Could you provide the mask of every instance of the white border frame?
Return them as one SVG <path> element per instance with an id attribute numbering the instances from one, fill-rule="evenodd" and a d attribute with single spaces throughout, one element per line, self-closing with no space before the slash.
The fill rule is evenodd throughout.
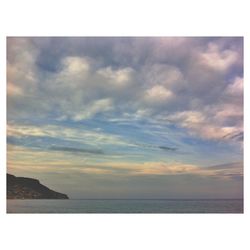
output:
<path id="1" fill-rule="evenodd" d="M 245 140 L 244 149 L 249 148 L 249 82 L 250 78 L 249 73 L 250 39 L 247 19 L 248 14 L 247 1 L 242 0 L 232 1 L 204 1 L 192 0 L 186 1 L 176 0 L 171 2 L 158 0 L 151 1 L 113 0 L 99 1 L 95 0 L 87 1 L 57 1 L 7 0 L 0 3 L 1 51 L 1 121 L 0 125 L 1 141 L 0 195 L 1 199 L 0 208 L 1 249 L 61 249 L 117 249 L 121 250 L 136 249 L 190 249 L 194 250 L 207 249 L 248 249 L 249 242 L 246 228 L 249 227 L 249 156 L 246 150 L 244 155 L 245 165 L 244 171 L 245 209 L 244 214 L 226 215 L 213 214 L 195 215 L 177 214 L 153 215 L 100 215 L 76 214 L 18 215 L 6 214 L 6 203 L 5 199 L 6 185 L 6 85 L 6 53 L 6 36 L 146 36 L 244 36 L 245 62 L 244 86 L 245 98 L 244 108 L 245 112 Z"/>

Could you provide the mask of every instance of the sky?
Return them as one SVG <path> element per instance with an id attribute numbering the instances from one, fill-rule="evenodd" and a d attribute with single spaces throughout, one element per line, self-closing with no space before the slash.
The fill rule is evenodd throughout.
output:
<path id="1" fill-rule="evenodd" d="M 7 172 L 15 175 L 36 178 L 51 189 L 68 194 L 70 198 L 218 198 L 243 198 L 243 38 L 239 37 L 76 37 L 7 37 Z"/>

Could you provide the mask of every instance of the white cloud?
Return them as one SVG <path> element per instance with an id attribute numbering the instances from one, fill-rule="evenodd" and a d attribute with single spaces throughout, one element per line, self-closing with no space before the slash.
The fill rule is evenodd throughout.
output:
<path id="1" fill-rule="evenodd" d="M 75 74 L 84 73 L 88 71 L 89 69 L 89 65 L 86 59 L 81 57 L 67 57 L 63 59 L 64 70 L 69 74 Z"/>
<path id="2" fill-rule="evenodd" d="M 153 102 L 161 102 L 166 101 L 173 97 L 173 93 L 169 90 L 167 89 L 163 86 L 159 85 L 155 85 L 150 89 L 146 90 L 145 97 L 146 101 Z"/>
<path id="3" fill-rule="evenodd" d="M 20 125 L 9 124 L 7 127 L 7 135 L 17 137 L 34 136 L 41 137 L 45 136 L 50 137 L 57 138 L 65 140 L 79 142 L 79 143 L 83 142 L 86 144 L 94 146 L 113 145 L 127 145 L 125 146 L 132 145 L 127 142 L 124 138 L 118 135 L 106 133 L 102 132 L 103 131 L 90 130 L 83 127 L 79 128 L 72 128 L 63 126 L 49 125 L 44 126 Z"/>
<path id="4" fill-rule="evenodd" d="M 227 86 L 226 93 L 227 93 L 231 96 L 243 96 L 243 78 L 237 76 L 231 84 Z"/>
<path id="5" fill-rule="evenodd" d="M 214 111 L 215 119 L 216 120 L 221 123 L 222 123 L 228 119 L 233 118 L 234 118 L 235 122 L 235 124 L 241 124 L 238 122 L 243 122 L 243 110 L 241 106 L 231 103 L 222 103 L 224 104 L 219 104 L 214 106 L 212 109 Z"/>
<path id="6" fill-rule="evenodd" d="M 195 111 L 184 111 L 182 112 L 178 112 L 172 115 L 169 115 L 168 118 L 171 122 L 171 120 L 173 121 L 182 122 L 183 126 L 185 126 L 189 127 L 191 124 L 191 126 L 195 124 L 200 124 L 204 122 L 205 121 L 205 117 L 204 116 L 201 112 Z"/>
<path id="7" fill-rule="evenodd" d="M 10 82 L 8 82 L 7 85 L 7 94 L 10 96 L 15 96 L 22 95 L 23 93 L 23 92 L 22 88 L 21 88 Z"/>
<path id="8" fill-rule="evenodd" d="M 132 174 L 139 175 L 170 175 L 187 174 L 191 174 L 198 170 L 200 168 L 199 167 L 194 165 L 181 163 L 174 163 L 156 162 L 146 162 L 133 171 L 132 170 Z"/>
<path id="9" fill-rule="evenodd" d="M 84 111 L 80 112 L 73 117 L 73 120 L 78 121 L 86 119 L 88 119 L 99 113 L 102 113 L 113 110 L 114 108 L 112 102 L 112 100 L 108 98 L 109 99 L 103 99 L 95 101 L 91 104 L 86 107 L 84 107 Z"/>
<path id="10" fill-rule="evenodd" d="M 228 49 L 221 50 L 219 46 L 216 44 L 212 42 L 208 44 L 208 47 L 206 51 L 201 53 L 199 56 L 200 56 L 201 63 L 215 70 L 222 71 L 226 71 L 233 65 L 237 63 L 238 59 L 238 53 L 235 51 Z"/>
<path id="11" fill-rule="evenodd" d="M 33 94 L 36 90 L 36 69 L 35 64 L 38 51 L 34 47 L 31 42 L 24 38 L 9 38 L 8 41 L 7 67 L 7 82 L 8 82 L 7 86 L 9 90 L 8 94 L 12 95 L 15 94 L 20 94 L 25 92 L 25 95 Z"/>
<path id="12" fill-rule="evenodd" d="M 219 113 L 208 113 L 212 110 L 208 109 L 208 111 L 204 110 L 203 112 L 195 111 L 188 111 L 178 112 L 174 114 L 169 115 L 166 119 L 177 124 L 182 127 L 188 129 L 188 132 L 193 135 L 198 136 L 205 139 L 219 140 L 223 138 L 224 136 L 230 133 L 236 133 L 242 131 L 238 126 L 227 126 L 223 125 L 223 123 L 217 119 L 215 118 L 214 120 L 214 116 L 216 116 L 223 115 Z M 226 112 L 224 115 L 227 116 Z"/>
<path id="13" fill-rule="evenodd" d="M 124 68 L 115 70 L 113 69 L 109 66 L 109 67 L 99 69 L 96 73 L 102 77 L 103 77 L 109 81 L 109 83 L 114 84 L 122 85 L 127 83 L 131 80 L 132 72 L 133 74 L 133 69 L 131 68 Z"/>
<path id="14" fill-rule="evenodd" d="M 127 170 L 127 175 L 188 175 L 195 175 L 207 177 L 213 177 L 217 178 L 230 179 L 236 177 L 243 177 L 243 163 L 239 162 L 207 167 L 190 164 L 185 163 L 181 162 L 145 162 L 141 163 L 117 162 L 106 162 L 99 164 L 100 168 L 104 167 L 106 169 L 113 169 L 115 175 L 120 173 L 116 170 L 123 170 L 121 169 Z"/>

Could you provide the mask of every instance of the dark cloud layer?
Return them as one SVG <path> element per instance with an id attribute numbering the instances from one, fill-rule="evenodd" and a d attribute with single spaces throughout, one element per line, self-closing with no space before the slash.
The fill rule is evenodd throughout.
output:
<path id="1" fill-rule="evenodd" d="M 103 154 L 105 153 L 101 150 L 97 149 L 87 149 L 79 148 L 65 147 L 61 147 L 53 146 L 49 148 L 49 150 L 58 151 L 68 152 L 73 153 L 83 153 L 96 154 L 101 155 L 99 154 Z"/>

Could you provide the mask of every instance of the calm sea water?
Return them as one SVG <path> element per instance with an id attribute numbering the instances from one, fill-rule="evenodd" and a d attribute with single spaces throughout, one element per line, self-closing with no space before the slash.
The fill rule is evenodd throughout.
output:
<path id="1" fill-rule="evenodd" d="M 243 213 L 243 200 L 210 200 L 163 200 L 165 199 L 157 200 L 128 200 L 130 199 L 122 200 L 92 200 L 87 200 L 7 200 L 7 213 Z"/>

